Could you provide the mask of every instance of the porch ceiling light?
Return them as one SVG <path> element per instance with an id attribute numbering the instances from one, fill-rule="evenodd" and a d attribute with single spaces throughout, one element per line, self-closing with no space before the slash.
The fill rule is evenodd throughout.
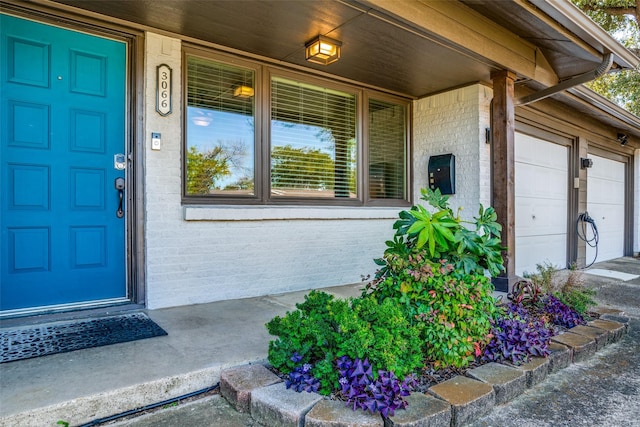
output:
<path id="1" fill-rule="evenodd" d="M 232 96 L 239 98 L 249 98 L 253 96 L 254 96 L 254 89 L 251 87 L 243 85 L 239 85 L 241 86 L 237 86 L 234 90 L 234 95 Z"/>
<path id="2" fill-rule="evenodd" d="M 305 57 L 307 61 L 324 65 L 327 65 L 336 61 L 340 58 L 342 42 L 330 38 L 325 36 L 320 35 L 305 43 Z"/>

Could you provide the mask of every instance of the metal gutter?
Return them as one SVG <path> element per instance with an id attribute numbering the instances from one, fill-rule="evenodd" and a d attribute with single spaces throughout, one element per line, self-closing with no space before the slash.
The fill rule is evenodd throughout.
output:
<path id="1" fill-rule="evenodd" d="M 640 118 L 602 96 L 582 85 L 597 78 L 613 69 L 640 69 L 640 57 L 627 49 L 571 2 L 567 0 L 527 0 L 533 5 L 585 41 L 603 54 L 603 62 L 593 71 L 571 78 L 556 85 L 533 94 L 515 100 L 515 105 L 522 106 L 561 92 L 566 91 L 564 96 L 585 102 L 624 125 L 628 126 L 636 135 L 640 135 Z M 606 64 L 610 64 L 607 68 Z"/>
<path id="2" fill-rule="evenodd" d="M 529 0 L 530 3 L 535 6 L 600 51 L 603 55 L 610 51 L 615 57 L 614 61 L 619 67 L 631 69 L 640 67 L 640 58 L 624 47 L 576 6 L 567 0 Z"/>
<path id="3" fill-rule="evenodd" d="M 591 71 L 571 78 L 563 81 L 556 85 L 523 97 L 516 99 L 514 103 L 517 106 L 523 106 L 544 99 L 557 93 L 585 83 L 594 80 L 603 75 L 609 72 L 613 64 L 613 54 L 607 53 L 603 59 L 602 63 L 598 67 Z"/>

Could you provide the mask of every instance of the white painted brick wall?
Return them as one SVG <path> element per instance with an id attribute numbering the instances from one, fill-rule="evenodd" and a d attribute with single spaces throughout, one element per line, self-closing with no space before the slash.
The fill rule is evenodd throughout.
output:
<path id="1" fill-rule="evenodd" d="M 375 272 L 374 258 L 382 256 L 385 241 L 393 235 L 392 225 L 400 209 L 279 208 L 278 219 L 264 219 L 266 209 L 273 213 L 273 208 L 252 207 L 241 214 L 228 207 L 205 207 L 185 210 L 181 204 L 181 80 L 181 45 L 179 40 L 148 33 L 146 49 L 146 99 L 155 100 L 155 84 L 156 66 L 164 62 L 173 69 L 173 113 L 164 118 L 155 112 L 155 102 L 147 103 L 145 109 L 145 207 L 147 307 L 157 308 L 302 290 L 359 282 L 362 276 Z M 419 189 L 427 183 L 428 156 L 450 152 L 456 155 L 456 195 L 451 198 L 452 207 L 464 206 L 463 217 L 470 218 L 475 214 L 478 202 L 489 204 L 489 147 L 484 140 L 484 130 L 489 124 L 489 105 L 491 90 L 481 85 L 475 85 L 416 101 L 414 116 L 414 152 L 415 200 L 419 199 Z M 159 152 L 150 149 L 150 132 L 162 133 L 162 148 Z"/>
<path id="2" fill-rule="evenodd" d="M 230 208 L 203 207 L 199 220 L 185 220 L 186 211 L 181 205 L 181 56 L 179 40 L 148 33 L 146 51 L 146 99 L 155 100 L 155 84 L 156 66 L 166 62 L 173 70 L 173 114 L 163 118 L 155 112 L 155 104 L 149 101 L 145 108 L 145 159 L 146 269 L 147 307 L 157 308 L 232 299 L 360 282 L 361 276 L 375 272 L 373 259 L 381 256 L 385 248 L 384 242 L 393 235 L 392 225 L 400 209 L 359 209 L 313 208 L 280 208 L 284 220 L 250 220 L 261 217 L 259 210 L 271 208 L 252 207 L 245 211 L 258 210 L 252 215 L 243 212 L 243 220 L 218 220 L 216 216 L 228 219 Z M 159 152 L 150 149 L 150 132 L 162 132 L 162 148 Z M 347 219 L 337 218 L 344 214 Z"/>
<path id="3" fill-rule="evenodd" d="M 492 90 L 484 85 L 477 84 L 435 95 L 416 101 L 414 105 L 413 153 L 414 181 L 414 200 L 419 201 L 420 189 L 428 186 L 428 161 L 430 156 L 449 153 L 453 153 L 456 158 L 456 194 L 450 197 L 450 206 L 455 210 L 462 206 L 462 217 L 469 220 L 477 214 L 478 204 L 489 206 L 491 197 L 490 190 L 490 146 L 485 143 L 485 129 L 490 126 L 490 101 L 492 97 Z"/>

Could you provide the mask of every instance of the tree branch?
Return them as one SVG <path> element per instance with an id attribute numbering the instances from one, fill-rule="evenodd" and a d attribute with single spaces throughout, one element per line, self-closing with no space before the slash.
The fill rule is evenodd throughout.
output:
<path id="1" fill-rule="evenodd" d="M 640 24 L 640 0 L 636 0 L 636 7 L 612 6 L 599 6 L 588 4 L 583 6 L 583 10 L 588 11 L 601 11 L 606 13 L 610 15 L 621 16 L 625 15 L 629 15 L 633 16 L 638 24 Z"/>

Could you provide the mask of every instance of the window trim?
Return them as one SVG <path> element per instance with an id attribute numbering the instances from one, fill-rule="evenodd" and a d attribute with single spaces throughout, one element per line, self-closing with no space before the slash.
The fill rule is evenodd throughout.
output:
<path id="1" fill-rule="evenodd" d="M 406 134 L 404 159 L 405 165 L 404 175 L 405 183 L 405 195 L 404 199 L 394 199 L 370 198 L 370 179 L 362 180 L 364 188 L 363 193 L 365 206 L 409 206 L 411 205 L 413 190 L 413 166 L 411 162 L 411 157 L 413 142 L 411 130 L 412 128 L 413 103 L 408 99 L 371 90 L 364 90 L 363 108 L 369 105 L 369 99 L 373 99 L 390 103 L 405 104 L 405 134 Z M 363 130 L 363 135 L 366 135 L 361 145 L 365 153 L 370 153 L 369 125 L 368 112 L 366 116 L 367 120 L 362 120 Z M 363 160 L 363 173 L 369 170 L 369 155 Z M 407 205 L 401 205 L 396 202 L 404 201 Z"/>
<path id="2" fill-rule="evenodd" d="M 351 83 L 338 81 L 325 77 L 280 67 L 264 62 L 248 59 L 227 53 L 193 46 L 183 46 L 182 59 L 182 94 L 183 98 L 181 151 L 182 155 L 181 192 L 181 200 L 184 207 L 207 206 L 285 206 L 298 207 L 302 206 L 321 207 L 403 207 L 411 206 L 413 168 L 411 162 L 412 136 L 411 131 L 413 103 L 411 99 Z M 280 77 L 353 94 L 356 98 L 356 133 L 358 161 L 356 167 L 357 184 L 356 189 L 358 196 L 354 198 L 271 197 L 270 159 L 271 143 L 271 89 L 272 77 Z M 254 123 L 254 195 L 219 195 L 199 196 L 187 195 L 186 169 L 187 165 L 186 153 L 188 141 L 187 126 L 187 107 L 188 81 L 187 62 L 189 57 L 196 57 L 225 64 L 252 69 L 255 73 Z M 405 143 L 405 199 L 372 199 L 369 194 L 369 174 L 368 101 L 372 99 L 405 105 L 406 138 Z"/>
<path id="3" fill-rule="evenodd" d="M 356 102 L 356 142 L 363 141 L 362 126 L 362 89 L 357 87 L 326 79 L 314 77 L 310 78 L 303 74 L 267 66 L 264 82 L 267 96 L 265 101 L 264 122 L 265 127 L 264 132 L 265 140 L 263 144 L 265 163 L 270 163 L 271 147 L 271 125 L 272 78 L 277 77 L 311 84 L 325 88 L 353 94 Z M 356 184 L 356 191 L 359 197 L 351 198 L 304 197 L 271 197 L 271 179 L 270 168 L 264 171 L 263 180 L 265 187 L 264 193 L 266 200 L 266 204 L 278 206 L 283 205 L 291 205 L 298 206 L 302 205 L 321 206 L 364 206 L 360 186 Z M 363 182 L 362 169 L 362 143 L 357 143 L 357 150 L 358 161 L 356 165 L 356 175 L 359 183 Z"/>
<path id="4" fill-rule="evenodd" d="M 250 205 L 261 204 L 260 192 L 257 188 L 259 175 L 263 169 L 262 154 L 258 148 L 262 138 L 263 124 L 261 123 L 263 116 L 257 112 L 262 108 L 263 91 L 255 89 L 254 96 L 254 139 L 253 143 L 254 149 L 254 195 L 236 195 L 232 196 L 220 195 L 198 196 L 200 195 L 187 195 L 187 185 L 186 174 L 187 168 L 188 118 L 188 77 L 187 66 L 189 57 L 195 57 L 234 66 L 250 69 L 254 71 L 255 87 L 262 88 L 263 65 L 255 61 L 248 60 L 227 54 L 194 48 L 184 47 L 182 58 L 182 116 L 181 120 L 182 126 L 182 132 L 181 153 L 182 157 L 181 186 L 182 204 L 186 205 L 197 204 L 246 204 Z"/>

